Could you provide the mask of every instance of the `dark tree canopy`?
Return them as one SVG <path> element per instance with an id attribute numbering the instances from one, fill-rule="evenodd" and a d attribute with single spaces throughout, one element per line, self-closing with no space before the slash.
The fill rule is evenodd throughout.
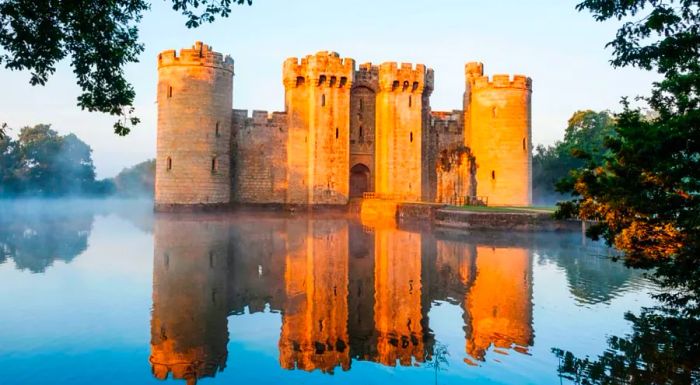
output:
<path id="1" fill-rule="evenodd" d="M 596 162 L 601 163 L 607 150 L 604 146 L 604 139 L 614 134 L 614 119 L 611 112 L 605 111 L 580 110 L 574 113 L 568 121 L 563 140 L 557 141 L 554 145 L 548 146 L 540 145 L 536 147 L 533 159 L 533 199 L 536 204 L 550 204 L 554 201 L 566 199 L 566 195 L 560 195 L 556 190 L 556 186 L 559 181 L 571 178 L 570 171 L 577 169 L 585 165 L 585 161 L 574 156 L 582 151 L 589 153 Z"/>
<path id="2" fill-rule="evenodd" d="M 574 178 L 559 186 L 565 191 L 572 192 L 577 199 L 560 206 L 559 216 L 575 215 L 596 221 L 588 233 L 593 237 L 603 237 L 624 252 L 626 263 L 639 267 L 656 268 L 655 277 L 666 289 L 659 297 L 688 314 L 700 315 L 697 297 L 700 292 L 700 179 L 700 0 L 587 0 L 578 5 L 578 10 L 590 10 L 597 20 L 619 19 L 625 20 L 615 39 L 608 44 L 614 51 L 611 63 L 615 66 L 633 66 L 657 71 L 663 79 L 653 84 L 650 96 L 639 99 L 651 108 L 651 114 L 646 114 L 623 100 L 623 112 L 617 114 L 614 134 L 605 139 L 606 154 L 602 163 L 594 161 L 590 153 L 584 150 L 576 154 L 586 164 L 574 172 Z"/>
<path id="3" fill-rule="evenodd" d="M 144 47 L 139 41 L 138 26 L 144 12 L 150 8 L 150 2 L 145 0 L 74 1 L 58 0 L 1 0 L 0 5 L 0 63 L 10 70 L 25 70 L 31 73 L 30 84 L 35 85 L 44 85 L 55 71 L 57 63 L 64 59 L 69 59 L 82 92 L 78 99 L 78 106 L 89 111 L 96 111 L 120 117 L 114 125 L 115 133 L 125 136 L 140 119 L 134 115 L 133 103 L 135 94 L 132 86 L 125 77 L 124 70 L 126 64 L 136 62 Z M 190 28 L 214 21 L 217 16 L 228 17 L 233 4 L 251 4 L 252 0 L 171 0 L 174 10 L 181 12 L 187 18 L 186 25 Z M 0 138 L 4 137 L 3 126 L 0 130 Z"/>

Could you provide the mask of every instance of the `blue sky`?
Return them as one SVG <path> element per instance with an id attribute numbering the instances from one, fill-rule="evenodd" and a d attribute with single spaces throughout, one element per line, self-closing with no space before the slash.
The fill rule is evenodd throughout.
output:
<path id="1" fill-rule="evenodd" d="M 112 117 L 80 110 L 76 105 L 78 90 L 68 62 L 62 63 L 45 88 L 28 85 L 29 73 L 0 69 L 0 81 L 5 91 L 0 94 L 0 119 L 15 127 L 49 122 L 61 133 L 74 132 L 91 146 L 99 177 L 113 176 L 122 168 L 155 156 L 157 52 L 167 49 L 187 47 L 199 39 L 235 59 L 234 109 L 283 110 L 282 63 L 286 57 L 301 56 L 323 50 L 333 50 L 360 63 L 389 61 L 423 63 L 435 70 L 435 90 L 430 101 L 434 110 L 460 109 L 464 84 L 463 65 L 469 61 L 483 61 L 487 75 L 500 73 L 523 74 L 533 77 L 533 143 L 550 144 L 561 138 L 568 118 L 578 109 L 618 109 L 620 97 L 646 94 L 656 75 L 636 69 L 612 69 L 608 63 L 612 52 L 603 46 L 614 37 L 619 22 L 597 23 L 589 13 L 575 11 L 577 1 L 559 0 L 481 0 L 362 0 L 346 1 L 314 0 L 253 0 L 253 6 L 236 6 L 229 18 L 192 30 L 184 26 L 185 18 L 170 9 L 170 0 L 154 0 L 152 10 L 146 13 L 141 25 L 141 40 L 147 45 L 140 62 L 128 66 L 127 75 L 137 91 L 136 107 L 143 123 L 124 139 L 111 133 Z"/>

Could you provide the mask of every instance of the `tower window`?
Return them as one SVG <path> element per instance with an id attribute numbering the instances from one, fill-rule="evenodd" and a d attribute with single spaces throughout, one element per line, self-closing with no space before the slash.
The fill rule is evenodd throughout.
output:
<path id="1" fill-rule="evenodd" d="M 407 90 L 409 86 L 409 82 L 404 80 L 403 85 L 402 91 L 406 91 Z"/>
<path id="2" fill-rule="evenodd" d="M 299 87 L 305 84 L 305 78 L 300 76 L 296 78 L 296 86 Z"/>
<path id="3" fill-rule="evenodd" d="M 526 138 L 523 138 L 522 143 L 523 150 L 526 151 L 527 149 L 526 142 Z"/>
<path id="4" fill-rule="evenodd" d="M 360 99 L 359 102 L 359 108 L 360 112 L 362 112 L 364 108 L 363 103 L 363 99 Z"/>
<path id="5" fill-rule="evenodd" d="M 169 171 L 172 169 L 172 159 L 169 157 L 168 156 L 166 163 L 166 170 Z"/>
<path id="6" fill-rule="evenodd" d="M 392 91 L 394 91 L 399 87 L 400 83 L 398 80 L 397 80 L 392 83 Z"/>
<path id="7" fill-rule="evenodd" d="M 211 161 L 211 172 L 214 173 L 217 171 L 217 158 L 215 157 L 213 157 Z"/>
<path id="8" fill-rule="evenodd" d="M 359 138 L 362 139 L 363 139 L 363 128 L 361 125 L 359 128 Z"/>
<path id="9" fill-rule="evenodd" d="M 339 137 L 339 128 L 336 127 L 335 134 L 335 138 L 338 139 Z"/>
<path id="10" fill-rule="evenodd" d="M 171 85 L 170 87 L 169 85 L 168 90 L 168 92 L 167 97 L 170 98 L 172 97 L 173 90 Z"/>
<path id="11" fill-rule="evenodd" d="M 330 82 L 329 85 L 330 87 L 334 87 L 336 83 L 337 79 L 335 76 L 331 76 Z"/>
<path id="12" fill-rule="evenodd" d="M 409 108 L 412 107 L 412 97 L 413 96 L 409 95 L 408 104 Z"/>
<path id="13" fill-rule="evenodd" d="M 216 122 L 215 133 L 216 137 L 220 137 L 220 123 L 218 122 Z"/>
<path id="14" fill-rule="evenodd" d="M 344 87 L 347 83 L 347 77 L 342 77 L 341 76 L 340 81 L 339 87 Z"/>
<path id="15" fill-rule="evenodd" d="M 170 254 L 166 253 L 164 255 L 164 265 L 167 270 L 169 267 L 169 255 Z"/>
<path id="16" fill-rule="evenodd" d="M 413 141 L 413 134 L 414 133 L 410 132 L 409 137 L 411 144 Z"/>
<path id="17" fill-rule="evenodd" d="M 326 105 L 326 95 L 324 94 L 322 94 L 321 99 L 321 105 L 324 106 Z"/>
<path id="18" fill-rule="evenodd" d="M 495 170 L 492 170 L 491 175 L 492 180 L 495 180 L 496 176 L 495 175 Z"/>
<path id="19" fill-rule="evenodd" d="M 319 78 L 319 86 L 325 85 L 324 84 L 326 80 L 326 76 L 325 75 L 321 75 Z"/>
<path id="20" fill-rule="evenodd" d="M 492 107 L 492 118 L 495 118 L 496 116 L 497 110 L 496 112 L 496 107 Z"/>

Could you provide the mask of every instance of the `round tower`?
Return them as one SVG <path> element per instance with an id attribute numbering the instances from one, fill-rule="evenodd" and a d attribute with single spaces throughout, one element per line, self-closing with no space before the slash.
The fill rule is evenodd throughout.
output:
<path id="1" fill-rule="evenodd" d="M 233 82 L 233 60 L 228 56 L 212 51 L 210 46 L 197 41 L 191 49 L 181 49 L 179 54 L 174 50 L 162 51 L 158 57 L 158 89 L 157 93 L 158 113 L 157 148 L 155 194 L 155 207 L 159 212 L 181 208 L 191 208 L 227 205 L 231 200 L 231 138 Z"/>
<path id="2" fill-rule="evenodd" d="M 531 109 L 532 80 L 524 76 L 495 75 L 490 79 L 483 75 L 483 65 L 479 63 L 468 63 L 465 68 L 466 81 L 465 104 L 465 145 L 469 147 L 476 159 L 476 195 L 487 197 L 489 205 L 507 205 L 526 206 L 532 204 Z"/>

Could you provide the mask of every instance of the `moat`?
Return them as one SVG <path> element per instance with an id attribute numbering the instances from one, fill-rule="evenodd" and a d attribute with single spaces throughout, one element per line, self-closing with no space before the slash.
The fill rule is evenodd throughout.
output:
<path id="1" fill-rule="evenodd" d="M 198 214 L 152 214 L 152 202 L 93 201 L 83 202 L 0 202 L 0 278 L 5 292 L 0 297 L 0 368 L 4 384 L 145 384 L 166 382 L 175 384 L 274 383 L 315 384 L 348 383 L 463 384 L 558 384 L 556 347 L 582 356 L 599 354 L 607 348 L 606 338 L 631 330 L 622 314 L 653 304 L 649 294 L 655 288 L 641 274 L 609 259 L 614 252 L 603 245 L 583 238 L 580 232 L 472 232 L 397 225 L 391 221 L 365 221 L 337 214 L 277 214 L 269 212 Z"/>

